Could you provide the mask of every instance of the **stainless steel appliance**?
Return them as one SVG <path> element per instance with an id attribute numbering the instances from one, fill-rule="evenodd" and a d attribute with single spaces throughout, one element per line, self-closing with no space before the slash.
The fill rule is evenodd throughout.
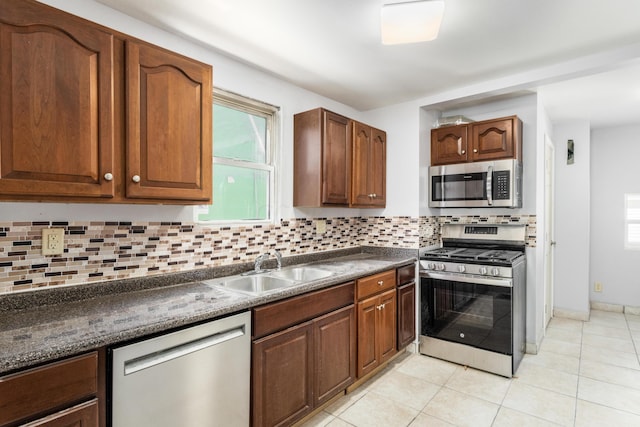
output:
<path id="1" fill-rule="evenodd" d="M 522 206 L 522 163 L 514 159 L 501 160 L 436 166 L 431 166 L 429 170 L 429 206 L 442 208 L 455 207 L 497 207 L 518 208 Z"/>
<path id="2" fill-rule="evenodd" d="M 249 426 L 250 402 L 250 311 L 125 346 L 111 349 L 112 362 L 111 423 L 112 427 L 168 426 Z"/>
<path id="3" fill-rule="evenodd" d="M 524 354 L 525 344 L 525 298 L 526 266 L 524 249 L 525 245 L 525 225 L 480 225 L 446 224 L 442 228 L 442 247 L 424 252 L 420 257 L 421 322 L 420 353 L 455 362 L 509 377 L 514 374 Z"/>

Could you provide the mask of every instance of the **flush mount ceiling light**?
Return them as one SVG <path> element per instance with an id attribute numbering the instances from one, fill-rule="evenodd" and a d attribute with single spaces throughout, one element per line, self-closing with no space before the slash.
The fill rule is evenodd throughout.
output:
<path id="1" fill-rule="evenodd" d="M 383 5 L 381 13 L 381 31 L 382 43 L 386 45 L 421 42 L 433 40 L 437 37 L 444 11 L 444 0 L 429 0 L 427 1 L 417 1 L 389 4 Z"/>

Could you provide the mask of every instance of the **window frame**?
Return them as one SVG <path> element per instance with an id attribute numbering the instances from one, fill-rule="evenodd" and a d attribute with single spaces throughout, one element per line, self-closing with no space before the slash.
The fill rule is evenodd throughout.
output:
<path id="1" fill-rule="evenodd" d="M 640 194 L 636 193 L 624 193 L 624 223 L 625 227 L 624 232 L 624 250 L 640 250 L 640 241 L 634 242 L 630 242 L 629 237 L 629 225 L 640 225 L 640 217 L 636 218 L 630 218 L 629 211 L 630 207 L 630 203 L 634 203 L 640 206 Z"/>
<path id="2" fill-rule="evenodd" d="M 212 205 L 201 205 L 194 210 L 194 221 L 199 224 L 206 225 L 247 225 L 270 224 L 276 223 L 278 217 L 277 206 L 277 200 L 278 192 L 276 187 L 278 170 L 277 155 L 279 151 L 279 141 L 280 107 L 219 88 L 213 88 L 213 94 L 212 103 L 266 119 L 265 163 L 215 156 L 215 128 L 213 132 L 212 168 L 218 165 L 227 165 L 245 169 L 260 170 L 269 172 L 268 189 L 268 218 L 245 220 L 241 219 L 223 220 L 199 220 L 198 215 Z M 212 196 L 212 203 L 215 203 L 215 191 Z M 215 183 L 213 183 L 212 188 L 215 188 Z"/>

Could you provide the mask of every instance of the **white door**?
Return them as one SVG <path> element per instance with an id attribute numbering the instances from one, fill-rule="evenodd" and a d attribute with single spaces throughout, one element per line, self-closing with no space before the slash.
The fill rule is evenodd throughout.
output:
<path id="1" fill-rule="evenodd" d="M 554 248 L 555 244 L 554 237 L 554 168 L 555 150 L 554 145 L 549 137 L 545 134 L 545 157 L 544 180 L 545 213 L 544 228 L 544 270 L 545 292 L 545 322 L 544 324 L 545 330 L 553 314 L 553 278 Z"/>

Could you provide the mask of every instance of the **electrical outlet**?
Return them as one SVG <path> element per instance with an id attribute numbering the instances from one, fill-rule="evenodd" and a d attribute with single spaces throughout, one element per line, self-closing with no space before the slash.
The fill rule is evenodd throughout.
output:
<path id="1" fill-rule="evenodd" d="M 47 228 L 42 230 L 42 255 L 59 255 L 64 253 L 64 228 Z"/>
<path id="2" fill-rule="evenodd" d="M 316 220 L 315 222 L 315 226 L 316 234 L 324 234 L 326 231 L 326 221 L 324 220 Z"/>
<path id="3" fill-rule="evenodd" d="M 594 287 L 594 291 L 597 292 L 602 292 L 602 283 L 600 282 L 595 282 Z"/>

